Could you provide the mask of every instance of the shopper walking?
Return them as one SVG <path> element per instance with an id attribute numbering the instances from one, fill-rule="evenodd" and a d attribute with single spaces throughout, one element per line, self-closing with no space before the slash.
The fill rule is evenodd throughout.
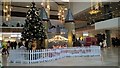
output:
<path id="1" fill-rule="evenodd" d="M 118 40 L 118 46 L 120 46 L 120 37 Z"/>
<path id="2" fill-rule="evenodd" d="M 20 50 L 27 50 L 27 49 L 23 44 L 21 47 L 20 45 Z"/>
<path id="3" fill-rule="evenodd" d="M 105 41 L 104 39 L 103 46 L 103 47 L 107 47 L 106 39 Z"/>
<path id="4" fill-rule="evenodd" d="M 3 47 L 2 51 L 2 55 L 4 55 L 9 54 L 7 44 L 6 42 L 2 40 L 2 49 Z"/>
<path id="5" fill-rule="evenodd" d="M 83 47 L 85 43 L 83 39 L 81 40 L 80 41 L 80 42 Z"/>
<path id="6" fill-rule="evenodd" d="M 0 41 L 0 49 L 2 49 L 2 41 Z"/>
<path id="7" fill-rule="evenodd" d="M 15 50 L 17 46 L 17 42 L 15 40 L 14 44 L 14 48 Z"/>
<path id="8" fill-rule="evenodd" d="M 18 43 L 18 48 L 19 48 L 23 45 L 21 41 Z"/>
<path id="9" fill-rule="evenodd" d="M 14 47 L 14 42 L 10 42 L 10 46 L 12 50 Z"/>
<path id="10" fill-rule="evenodd" d="M 116 36 L 116 45 L 118 48 L 119 44 L 119 40 Z"/>
<path id="11" fill-rule="evenodd" d="M 10 49 L 10 41 L 8 41 L 7 44 L 7 48 Z"/>
<path id="12" fill-rule="evenodd" d="M 116 45 L 115 42 L 115 38 L 113 36 L 112 40 L 112 44 L 115 48 Z"/>
<path id="13" fill-rule="evenodd" d="M 100 42 L 99 44 L 102 49 L 103 46 L 103 42 Z"/>

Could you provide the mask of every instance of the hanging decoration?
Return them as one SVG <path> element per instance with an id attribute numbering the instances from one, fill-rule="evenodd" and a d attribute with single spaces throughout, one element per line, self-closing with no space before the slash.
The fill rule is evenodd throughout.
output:
<path id="1" fill-rule="evenodd" d="M 3 3 L 3 21 L 6 22 L 10 20 L 11 16 L 11 0 L 5 0 Z"/>
<path id="2" fill-rule="evenodd" d="M 67 14 L 65 19 L 65 23 L 72 22 L 74 22 L 74 18 L 72 13 L 70 9 L 68 9 Z"/>
<path id="3" fill-rule="evenodd" d="M 43 6 L 40 10 L 40 17 L 42 20 L 43 21 L 49 21 L 48 15 L 47 12 L 46 12 L 44 7 Z"/>
<path id="4" fill-rule="evenodd" d="M 58 7 L 58 17 L 61 22 L 63 22 L 65 19 L 65 10 L 66 10 L 68 9 L 64 7 L 66 6 L 60 5 Z"/>
<path id="5" fill-rule="evenodd" d="M 101 12 L 101 10 L 102 4 L 100 0 L 98 0 L 95 2 L 92 1 L 94 0 L 91 0 L 91 9 L 89 13 L 92 15 L 92 14 L 96 14 L 100 12 Z"/>
<path id="6" fill-rule="evenodd" d="M 49 18 L 50 12 L 50 0 L 42 0 L 41 5 L 43 7 L 44 7 L 46 12 L 47 12 Z"/>

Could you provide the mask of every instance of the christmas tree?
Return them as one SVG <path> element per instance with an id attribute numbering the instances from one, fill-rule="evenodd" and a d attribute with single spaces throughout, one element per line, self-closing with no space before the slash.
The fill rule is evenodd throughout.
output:
<path id="1" fill-rule="evenodd" d="M 29 43 L 30 41 L 34 42 L 32 41 L 36 41 L 37 47 L 38 48 L 40 48 L 42 43 L 46 37 L 45 28 L 43 24 L 42 23 L 42 19 L 41 21 L 39 12 L 36 7 L 35 3 L 33 2 L 31 7 L 28 11 L 27 13 L 25 22 L 26 22 L 24 25 L 22 33 L 22 40 L 24 40 Z"/>

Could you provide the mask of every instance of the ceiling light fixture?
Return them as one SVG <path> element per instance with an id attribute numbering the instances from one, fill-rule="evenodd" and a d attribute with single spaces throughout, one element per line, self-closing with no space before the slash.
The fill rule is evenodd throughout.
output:
<path id="1" fill-rule="evenodd" d="M 31 6 L 26 6 L 28 8 Z"/>
<path id="2" fill-rule="evenodd" d="M 64 9 L 67 10 L 67 8 Z"/>
<path id="3" fill-rule="evenodd" d="M 69 0 L 61 0 L 64 2 L 69 2 Z"/>
<path id="4" fill-rule="evenodd" d="M 42 2 L 41 5 L 42 6 L 45 4 Z"/>
<path id="5" fill-rule="evenodd" d="M 89 13 L 92 15 L 92 14 L 96 14 L 102 11 L 99 9 L 102 7 L 102 3 L 98 0 L 97 2 L 93 3 L 93 1 L 91 0 L 91 9 Z M 95 4 L 95 5 L 94 6 L 94 4 Z"/>

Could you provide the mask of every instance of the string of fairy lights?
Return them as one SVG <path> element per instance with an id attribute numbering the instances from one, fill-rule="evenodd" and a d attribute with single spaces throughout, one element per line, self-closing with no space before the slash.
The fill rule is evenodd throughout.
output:
<path id="1" fill-rule="evenodd" d="M 61 22 L 63 22 L 65 19 L 65 11 L 68 9 L 63 5 L 59 5 L 58 8 L 58 17 Z"/>
<path id="2" fill-rule="evenodd" d="M 3 5 L 3 21 L 6 22 L 10 20 L 11 18 L 11 7 L 12 9 L 11 4 L 11 0 L 4 0 Z"/>
<path id="3" fill-rule="evenodd" d="M 68 9 L 64 6 L 66 5 L 58 5 L 58 12 L 57 16 L 58 14 L 58 19 L 62 22 L 64 22 L 65 18 L 65 11 Z M 46 7 L 46 10 L 48 14 L 49 17 L 50 14 L 50 0 L 48 0 L 46 1 L 46 5 L 45 6 L 45 1 L 43 0 L 41 4 L 41 6 Z"/>

